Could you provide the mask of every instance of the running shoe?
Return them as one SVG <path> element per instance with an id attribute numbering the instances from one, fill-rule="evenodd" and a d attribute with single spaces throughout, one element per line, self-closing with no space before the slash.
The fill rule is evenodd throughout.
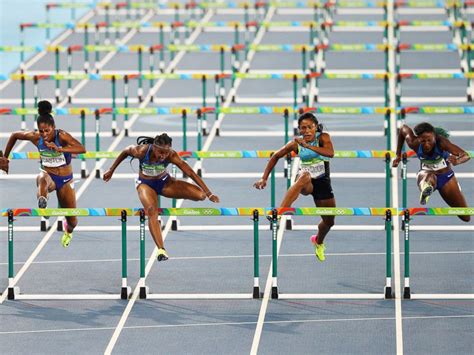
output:
<path id="1" fill-rule="evenodd" d="M 47 203 L 48 201 L 46 197 L 42 196 L 41 195 L 38 199 L 38 208 L 42 209 L 47 208 Z"/>
<path id="2" fill-rule="evenodd" d="M 159 248 L 158 251 L 157 260 L 160 261 L 165 261 L 169 258 L 167 253 L 165 249 L 163 248 Z"/>
<path id="3" fill-rule="evenodd" d="M 68 233 L 66 228 L 66 230 L 63 235 L 61 239 L 61 243 L 64 248 L 67 248 L 69 245 L 73 237 L 73 233 Z"/>
<path id="4" fill-rule="evenodd" d="M 425 205 L 428 201 L 431 194 L 432 194 L 434 190 L 432 186 L 431 185 L 427 183 L 423 183 L 420 195 L 420 203 L 421 205 Z"/>
<path id="5" fill-rule="evenodd" d="M 325 247 L 324 243 L 318 244 L 317 241 L 317 235 L 312 235 L 310 239 L 314 247 L 314 251 L 317 258 L 320 262 L 326 261 L 325 260 Z"/>

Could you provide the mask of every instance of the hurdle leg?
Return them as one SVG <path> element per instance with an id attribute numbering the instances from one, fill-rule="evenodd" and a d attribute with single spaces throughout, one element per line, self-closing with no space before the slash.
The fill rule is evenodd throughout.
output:
<path id="1" fill-rule="evenodd" d="M 386 213 L 385 221 L 386 239 L 386 283 L 384 291 L 385 299 L 393 299 L 392 286 L 392 247 L 391 249 L 392 243 L 392 217 L 391 210 L 387 208 Z"/>
<path id="2" fill-rule="evenodd" d="M 261 297 L 260 293 L 259 284 L 259 228 L 258 230 L 259 222 L 259 213 L 256 208 L 253 212 L 253 219 L 254 225 L 253 223 L 254 239 L 254 275 L 253 298 L 257 299 Z"/>
<path id="3" fill-rule="evenodd" d="M 40 227 L 40 231 L 48 231 L 50 229 L 49 220 L 49 219 L 43 216 L 41 218 Z"/>
<path id="4" fill-rule="evenodd" d="M 409 242 L 410 240 L 409 235 L 409 231 L 410 217 L 409 210 L 405 210 L 404 215 L 404 228 L 405 226 L 404 235 L 405 239 L 404 240 L 404 288 L 403 299 L 411 299 L 410 280 L 410 256 L 409 258 L 410 250 L 410 246 Z"/>
<path id="5" fill-rule="evenodd" d="M 13 250 L 14 252 L 13 245 L 13 224 L 14 220 L 13 215 L 13 211 L 8 209 L 8 292 L 7 297 L 10 301 L 15 299 L 15 293 L 19 293 L 19 288 L 14 286 L 13 280 L 14 280 L 14 261 Z"/>
<path id="6" fill-rule="evenodd" d="M 145 284 L 145 213 L 142 208 L 140 211 L 140 281 L 141 285 L 139 293 L 139 299 L 147 299 L 148 288 Z"/>
<path id="7" fill-rule="evenodd" d="M 121 228 L 122 236 L 122 280 L 121 295 L 121 299 L 128 299 L 131 292 L 131 288 L 127 284 L 127 213 L 124 209 L 121 212 L 121 222 L 122 230 Z"/>
<path id="8" fill-rule="evenodd" d="M 271 222 L 272 226 L 272 280 L 271 299 L 278 299 L 277 273 L 277 247 L 278 249 L 277 242 L 277 213 L 276 209 L 272 209 L 272 218 Z"/>

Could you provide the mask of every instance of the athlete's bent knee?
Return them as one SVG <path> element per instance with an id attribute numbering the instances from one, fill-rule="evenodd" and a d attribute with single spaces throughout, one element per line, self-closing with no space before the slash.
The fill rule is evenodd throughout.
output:
<path id="1" fill-rule="evenodd" d="M 466 222 L 470 222 L 471 218 L 469 215 L 464 215 L 462 216 L 458 216 L 462 221 Z"/>
<path id="2" fill-rule="evenodd" d="M 156 207 L 152 206 L 150 206 L 145 209 L 148 216 L 154 216 L 158 215 L 158 211 Z"/>
<path id="3" fill-rule="evenodd" d="M 196 200 L 199 201 L 204 201 L 206 199 L 206 195 L 202 190 L 197 196 Z"/>

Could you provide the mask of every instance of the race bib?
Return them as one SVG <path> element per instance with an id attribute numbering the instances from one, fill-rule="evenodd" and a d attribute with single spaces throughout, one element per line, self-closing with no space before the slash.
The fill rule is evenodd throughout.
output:
<path id="1" fill-rule="evenodd" d="M 166 171 L 166 167 L 162 165 L 151 165 L 143 164 L 142 167 L 142 173 L 147 176 L 154 177 L 161 175 L 162 173 Z"/>
<path id="2" fill-rule="evenodd" d="M 429 162 L 431 163 L 425 162 L 421 162 L 421 169 L 425 170 L 436 171 L 443 169 L 447 167 L 447 164 L 445 160 L 443 159 L 442 159 L 438 162 Z"/>
<path id="3" fill-rule="evenodd" d="M 303 165 L 300 170 L 302 171 L 306 171 L 310 173 L 311 178 L 318 178 L 324 175 L 325 175 L 325 164 L 324 160 L 310 165 Z"/>
<path id="4" fill-rule="evenodd" d="M 63 153 L 52 151 L 42 151 L 44 152 L 40 152 L 41 162 L 41 164 L 45 167 L 52 167 L 50 168 L 60 167 L 66 165 L 66 159 Z"/>

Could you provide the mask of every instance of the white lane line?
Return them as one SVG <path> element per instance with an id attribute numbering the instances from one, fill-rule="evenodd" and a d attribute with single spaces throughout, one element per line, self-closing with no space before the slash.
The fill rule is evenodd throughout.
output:
<path id="1" fill-rule="evenodd" d="M 393 321 L 395 317 L 364 317 L 366 318 L 314 319 L 293 320 L 279 321 L 266 321 L 265 324 L 273 325 L 284 324 L 296 324 L 319 323 L 353 322 L 382 321 Z M 258 322 L 253 321 L 245 321 L 241 322 L 225 322 L 203 323 L 175 324 L 149 325 L 125 326 L 124 329 L 134 330 L 145 329 L 170 328 L 184 328 L 193 327 L 220 326 L 253 325 Z M 97 327 L 95 328 L 74 328 L 52 329 L 21 331 L 10 331 L 0 332 L 0 335 L 28 334 L 43 333 L 73 332 L 86 331 L 96 331 L 111 330 L 115 328 L 111 327 Z M 474 315 L 469 314 L 469 315 L 434 316 L 423 316 L 403 317 L 407 320 L 415 320 L 450 319 L 467 319 L 474 318 Z"/>
<path id="2" fill-rule="evenodd" d="M 138 298 L 142 286 L 144 286 L 144 281 L 148 275 L 155 261 L 155 256 L 158 249 L 155 247 L 147 264 L 145 270 L 145 277 L 139 280 L 125 309 L 103 354 L 111 354 L 122 331 L 134 305 Z M 185 52 L 181 51 L 176 56 L 172 62 L 169 65 L 166 72 L 170 72 L 175 67 L 185 54 Z M 192 44 L 203 30 L 198 26 L 186 42 L 188 44 Z M 165 240 L 171 228 L 172 222 L 172 218 L 169 218 L 162 233 L 163 240 Z M 164 80 L 162 80 L 155 85 L 156 90 L 151 90 L 151 94 L 147 96 L 147 100 L 144 101 L 147 105 L 151 96 L 153 96 L 158 89 L 163 84 Z M 214 12 L 210 9 L 200 22 L 206 22 L 213 16 Z M 185 200 L 178 200 L 176 207 L 180 207 Z M 138 115 L 136 115 L 137 119 Z"/>
<path id="3" fill-rule="evenodd" d="M 171 262 L 179 260 L 205 260 L 228 259 L 236 259 L 243 258 L 241 259 L 254 258 L 253 253 L 248 255 L 233 255 L 211 256 L 192 256 L 181 257 L 175 256 L 169 261 Z M 121 262 L 123 259 L 79 259 L 77 260 L 64 260 L 36 261 L 31 264 L 49 264 L 88 263 Z M 368 252 L 364 253 L 327 253 L 326 255 L 333 257 L 343 257 L 364 256 L 362 257 L 371 256 L 386 256 L 385 252 Z M 439 252 L 410 252 L 411 255 L 466 255 L 474 254 L 474 251 L 443 251 Z M 314 253 L 306 254 L 279 254 L 279 258 L 290 257 L 314 257 Z M 271 258 L 272 254 L 260 254 L 260 258 Z M 139 261 L 139 258 L 128 258 L 127 261 Z M 13 263 L 16 265 L 21 265 L 25 262 L 20 261 Z M 5 262 L 0 264 L 0 266 L 5 266 L 9 264 Z"/>
<path id="4" fill-rule="evenodd" d="M 404 351 L 403 344 L 403 327 L 402 316 L 401 293 L 400 241 L 399 230 L 399 217 L 396 215 L 392 217 L 393 221 L 393 248 L 394 262 L 392 286 L 395 285 L 395 301 L 396 331 L 396 349 L 397 355 L 403 355 Z M 390 105 L 393 109 L 390 118 L 389 124 L 392 133 L 390 143 L 391 149 L 396 149 L 398 138 L 396 135 L 397 129 L 396 125 L 397 117 L 394 109 L 396 106 L 396 84 L 394 75 L 395 71 L 395 52 L 393 46 L 395 42 L 393 26 L 389 28 L 388 35 L 388 42 L 390 46 L 388 54 L 389 56 L 388 69 L 391 74 L 389 81 L 390 99 Z M 392 192 L 392 204 L 395 208 L 399 207 L 398 194 L 398 169 L 392 168 L 392 178 L 391 182 Z M 394 22 L 394 0 L 389 0 L 387 5 L 387 21 Z"/>
<path id="5" fill-rule="evenodd" d="M 273 260 L 270 264 L 263 297 L 255 332 L 250 353 L 251 355 L 255 355 L 258 353 L 258 349 L 265 321 L 265 318 L 270 298 L 272 288 L 273 280 L 272 274 L 273 264 Z M 284 227 L 286 222 L 286 216 L 282 216 L 279 225 L 277 236 L 277 249 L 276 253 L 278 258 L 280 249 L 282 242 L 285 229 Z M 292 179 L 292 183 L 294 182 L 296 175 L 296 171 L 298 164 L 294 163 L 292 169 L 291 173 Z"/>

